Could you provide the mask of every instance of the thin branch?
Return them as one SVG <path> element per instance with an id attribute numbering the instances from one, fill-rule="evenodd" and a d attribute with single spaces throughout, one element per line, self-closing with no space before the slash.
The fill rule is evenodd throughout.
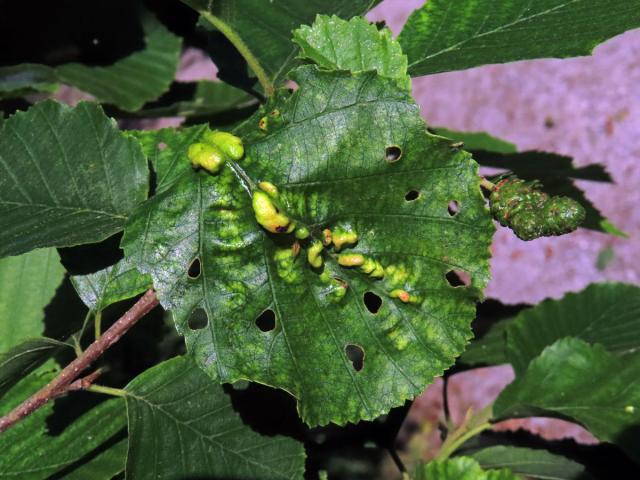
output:
<path id="1" fill-rule="evenodd" d="M 23 418 L 32 413 L 52 399 L 66 392 L 79 376 L 85 370 L 109 348 L 119 340 L 127 331 L 156 306 L 159 302 L 154 291 L 150 289 L 118 320 L 97 340 L 88 347 L 82 354 L 63 369 L 51 382 L 0 419 L 0 433 L 5 431 Z M 93 374 L 84 379 L 90 378 Z"/>
<path id="2" fill-rule="evenodd" d="M 58 394 L 61 395 L 68 393 L 66 392 L 81 390 L 85 390 L 89 389 L 98 377 L 103 373 L 102 369 L 98 369 L 87 376 L 76 380 L 70 384 L 62 391 Z"/>
<path id="3" fill-rule="evenodd" d="M 482 187 L 489 191 L 493 191 L 495 189 L 496 185 L 490 181 L 485 178 L 481 178 L 480 183 L 481 187 Z"/>

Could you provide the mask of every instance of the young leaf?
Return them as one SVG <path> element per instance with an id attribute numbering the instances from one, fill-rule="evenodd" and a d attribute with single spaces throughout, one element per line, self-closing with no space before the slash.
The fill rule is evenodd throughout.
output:
<path id="1" fill-rule="evenodd" d="M 409 73 L 414 76 L 464 69 L 486 64 L 503 63 L 526 59 L 557 57 L 562 58 L 590 54 L 596 45 L 610 38 L 640 25 L 640 11 L 634 3 L 627 0 L 541 0 L 528 2 L 483 0 L 471 2 L 467 0 L 429 0 L 424 6 L 412 13 L 398 39 L 409 59 Z"/>
<path id="2" fill-rule="evenodd" d="M 547 415 L 573 419 L 582 424 L 599 439 L 617 444 L 630 456 L 636 460 L 640 460 L 640 449 L 637 442 L 638 426 L 640 422 L 640 355 L 635 354 L 620 358 L 613 355 L 599 345 L 590 345 L 581 340 L 569 337 L 559 340 L 543 350 L 541 354 L 532 361 L 525 372 L 503 390 L 494 405 L 495 419 Z"/>
<path id="3" fill-rule="evenodd" d="M 87 307 L 93 311 L 100 311 L 110 305 L 119 301 L 134 297 L 152 287 L 151 278 L 147 275 L 140 274 L 127 258 L 121 260 L 116 264 L 91 274 L 72 276 L 71 281 L 78 294 Z"/>
<path id="4" fill-rule="evenodd" d="M 385 27 L 380 30 L 363 18 L 355 17 L 348 21 L 343 20 L 336 16 L 318 15 L 312 26 L 304 25 L 293 32 L 293 41 L 301 47 L 299 58 L 311 60 L 322 68 L 330 70 L 348 70 L 354 73 L 375 70 L 379 76 L 394 79 L 399 87 L 408 91 L 411 89 L 411 80 L 407 73 L 407 59 L 400 46 L 392 37 L 391 31 Z"/>
<path id="5" fill-rule="evenodd" d="M 63 347 L 68 345 L 50 338 L 37 338 L 27 340 L 12 348 L 5 353 L 0 354 L 0 398 L 19 381 L 40 366 L 47 360 L 52 357 Z M 9 327 L 4 327 L 3 331 L 10 331 Z"/>
<path id="6" fill-rule="evenodd" d="M 114 399 L 102 403 L 82 415 L 65 428 L 63 432 L 55 436 L 48 434 L 46 420 L 53 410 L 53 401 L 28 416 L 0 435 L 0 477 L 5 478 L 19 478 L 23 480 L 36 480 L 45 479 L 73 464 L 98 448 L 125 427 L 126 418 L 122 399 Z M 32 374 L 18 384 L 4 397 L 0 407 L 0 413 L 5 413 L 46 384 L 53 374 L 43 376 Z"/>
<path id="7" fill-rule="evenodd" d="M 520 480 L 520 478 L 509 470 L 504 468 L 499 470 L 493 469 L 489 470 L 485 470 L 479 465 L 477 461 L 469 457 L 456 457 L 451 459 L 440 461 L 433 461 L 426 464 L 419 465 L 415 472 L 410 477 L 411 480 Z"/>
<path id="8" fill-rule="evenodd" d="M 300 87 L 290 98 L 280 98 L 244 125 L 245 159 L 227 164 L 217 176 L 194 172 L 184 156 L 176 165 L 174 184 L 142 205 L 128 224 L 121 246 L 142 272 L 151 274 L 162 305 L 173 312 L 177 327 L 200 366 L 213 377 L 226 383 L 245 378 L 281 388 L 296 396 L 303 419 L 313 425 L 374 418 L 421 392 L 426 384 L 452 364 L 468 340 L 476 302 L 488 280 L 488 250 L 493 230 L 479 187 L 477 167 L 468 154 L 425 132 L 425 125 L 413 100 L 391 81 L 369 73 L 353 76 L 345 72 L 322 72 L 310 65 L 297 70 L 293 78 Z M 264 181 L 280 192 L 278 200 L 298 225 L 308 227 L 312 237 L 301 241 L 305 251 L 335 226 L 348 226 L 360 239 L 346 251 L 367 255 L 368 264 L 353 269 L 339 265 L 339 253 L 321 244 L 317 255 L 325 273 L 307 264 L 307 251 L 295 256 L 294 235 L 268 233 L 256 222 L 251 196 Z M 472 276 L 468 286 L 455 287 L 449 281 L 457 269 Z M 262 131 L 259 118 L 276 113 L 271 131 Z M 379 312 L 370 311 L 365 302 L 370 297 L 379 299 Z M 270 311 L 274 318 L 262 329 L 260 317 Z M 458 201 L 459 211 L 447 212 L 450 201 Z M 406 295 L 403 301 L 391 294 L 400 288 Z M 418 198 L 408 201 L 405 192 L 416 190 Z M 194 262 L 199 266 L 197 275 L 188 274 Z M 352 358 L 354 351 L 364 362 L 363 366 Z M 190 326 L 192 312 L 199 320 Z"/>
<path id="9" fill-rule="evenodd" d="M 80 103 L 75 109 L 50 101 L 45 101 L 12 116 L 1 125 L 0 136 L 3 140 L 0 146 L 0 257 L 19 254 L 36 248 L 48 246 L 67 246 L 100 241 L 120 230 L 132 208 L 147 197 L 148 171 L 144 157 L 135 140 L 125 138 L 118 130 L 114 122 L 104 115 L 100 107 L 90 103 Z"/>
<path id="10" fill-rule="evenodd" d="M 291 41 L 291 32 L 302 24 L 311 24 L 317 14 L 336 15 L 345 18 L 364 14 L 380 0 L 294 0 L 286 2 L 265 2 L 261 0 L 219 0 L 215 2 L 209 2 L 205 0 L 182 0 L 197 11 L 213 16 L 216 23 L 215 28 L 219 30 L 223 27 L 225 36 L 229 37 L 229 30 L 234 37 L 234 45 L 241 42 L 262 67 L 269 81 L 274 84 L 281 82 L 296 62 L 295 57 L 297 47 Z M 217 65 L 219 59 L 217 50 L 213 49 L 210 53 Z M 226 66 L 219 71 L 222 79 L 226 74 Z M 234 67 L 240 62 L 236 61 Z"/>
<path id="11" fill-rule="evenodd" d="M 470 455 L 485 469 L 495 469 L 506 468 L 517 474 L 522 475 L 528 478 L 550 480 L 587 480 L 592 477 L 586 474 L 584 466 L 560 455 L 553 454 L 545 450 L 515 447 L 498 445 L 480 450 Z"/>
<path id="12" fill-rule="evenodd" d="M 517 153 L 517 146 L 509 142 L 493 136 L 485 132 L 467 132 L 455 131 L 442 127 L 430 127 L 429 130 L 433 133 L 459 142 L 463 142 L 465 149 L 472 152 L 478 150 L 504 154 Z"/>
<path id="13" fill-rule="evenodd" d="M 218 478 L 267 479 L 303 479 L 305 456 L 303 445 L 286 437 L 263 437 L 244 424 L 238 414 L 234 411 L 230 400 L 220 386 L 216 384 L 187 358 L 178 357 L 155 366 L 134 379 L 126 388 L 128 393 L 126 397 L 130 439 L 126 470 L 128 479 Z"/>
<path id="14" fill-rule="evenodd" d="M 100 102 L 113 104 L 125 110 L 132 111 L 138 110 L 147 102 L 154 100 L 167 91 L 175 76 L 182 44 L 182 39 L 171 32 L 151 14 L 145 13 L 142 17 L 142 24 L 145 34 L 145 49 L 105 67 L 96 67 L 75 63 L 62 65 L 54 70 L 60 82 L 72 85 L 96 97 Z"/>
<path id="15" fill-rule="evenodd" d="M 5 352 L 29 338 L 41 336 L 44 330 L 44 309 L 50 302 L 63 279 L 65 271 L 60 262 L 58 254 L 54 248 L 36 250 L 19 256 L 0 259 L 0 332 L 0 354 Z"/>
<path id="16" fill-rule="evenodd" d="M 532 360 L 540 354 L 547 346 L 564 337 L 575 337 L 590 343 L 600 343 L 607 351 L 620 356 L 635 352 L 640 348 L 640 323 L 637 318 L 640 311 L 640 288 L 633 285 L 614 283 L 601 283 L 591 285 L 579 293 L 569 293 L 559 300 L 547 300 L 533 307 L 523 311 L 508 324 L 507 331 L 507 356 L 517 374 L 522 374 Z"/>

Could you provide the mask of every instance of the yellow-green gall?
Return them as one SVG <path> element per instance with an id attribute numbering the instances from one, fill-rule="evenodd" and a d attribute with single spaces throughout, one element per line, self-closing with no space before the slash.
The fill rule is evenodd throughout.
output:
<path id="1" fill-rule="evenodd" d="M 360 268 L 362 272 L 374 278 L 378 279 L 383 278 L 385 274 L 383 266 L 376 260 L 368 256 Z"/>
<path id="2" fill-rule="evenodd" d="M 321 241 L 315 240 L 310 246 L 307 252 L 307 259 L 309 263 L 312 267 L 317 268 L 322 267 L 323 261 L 321 254 L 324 248 Z"/>
<path id="3" fill-rule="evenodd" d="M 295 261 L 297 254 L 290 248 L 283 248 L 281 249 L 277 249 L 274 255 L 274 258 L 278 275 L 287 283 L 297 283 L 300 279 L 300 271 L 296 267 Z"/>
<path id="4" fill-rule="evenodd" d="M 420 297 L 411 295 L 406 291 L 401 289 L 395 289 L 390 292 L 389 295 L 392 298 L 397 298 L 404 303 L 416 303 L 420 302 Z"/>
<path id="5" fill-rule="evenodd" d="M 252 204 L 256 219 L 260 225 L 270 232 L 275 233 L 291 233 L 295 227 L 295 224 L 275 206 L 270 197 L 264 192 L 257 190 L 253 192 Z"/>
<path id="6" fill-rule="evenodd" d="M 303 240 L 309 237 L 310 235 L 309 229 L 303 226 L 299 226 L 295 231 L 295 235 L 297 239 Z"/>
<path id="7" fill-rule="evenodd" d="M 267 116 L 263 116 L 259 121 L 258 124 L 259 129 L 265 132 L 268 130 L 269 126 L 269 120 Z"/>
<path id="8" fill-rule="evenodd" d="M 267 181 L 263 181 L 258 183 L 258 187 L 269 195 L 274 198 L 278 196 L 278 190 L 276 186 L 272 183 Z"/>
<path id="9" fill-rule="evenodd" d="M 322 231 L 323 237 L 322 241 L 324 246 L 329 246 L 332 242 L 332 233 L 330 229 L 327 228 Z"/>
<path id="10" fill-rule="evenodd" d="M 342 254 L 338 256 L 338 263 L 342 266 L 349 267 L 358 266 L 362 266 L 365 262 L 365 257 L 361 254 Z"/>
<path id="11" fill-rule="evenodd" d="M 633 405 L 628 405 L 624 407 L 625 412 L 631 414 L 633 414 L 635 411 L 635 409 Z"/>
<path id="12" fill-rule="evenodd" d="M 187 156 L 194 168 L 202 168 L 211 173 L 217 173 L 225 163 L 225 157 L 222 151 L 218 148 L 212 145 L 204 143 L 195 143 L 190 145 L 187 152 Z"/>
<path id="13" fill-rule="evenodd" d="M 217 131 L 209 131 L 204 134 L 203 139 L 206 142 L 218 148 L 232 160 L 238 160 L 242 158 L 244 154 L 244 149 L 242 141 L 239 137 L 227 132 Z"/>
<path id="14" fill-rule="evenodd" d="M 340 251 L 343 246 L 356 244 L 358 240 L 358 236 L 357 233 L 351 230 L 344 229 L 341 227 L 337 227 L 333 232 L 332 240 L 336 251 Z"/>

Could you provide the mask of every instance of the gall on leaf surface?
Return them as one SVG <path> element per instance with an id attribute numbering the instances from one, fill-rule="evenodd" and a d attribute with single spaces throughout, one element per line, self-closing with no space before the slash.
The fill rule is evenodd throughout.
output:
<path id="1" fill-rule="evenodd" d="M 489 246 L 494 229 L 480 190 L 476 164 L 466 152 L 451 147 L 450 142 L 428 134 L 416 103 L 395 82 L 372 73 L 323 72 L 312 66 L 304 66 L 291 75 L 300 87 L 294 94 L 282 93 L 234 132 L 243 138 L 246 156 L 237 163 L 230 162 L 215 176 L 193 171 L 185 154 L 177 164 L 160 153 L 155 162 L 158 178 L 173 178 L 163 191 L 140 206 L 126 226 L 122 247 L 141 272 L 150 274 L 163 306 L 172 312 L 178 330 L 185 338 L 190 354 L 210 376 L 222 382 L 247 379 L 287 390 L 297 398 L 300 415 L 310 425 L 353 422 L 377 417 L 419 393 L 462 352 L 471 335 L 470 324 L 489 277 Z M 278 190 L 277 201 L 291 220 L 311 233 L 296 242 L 295 233 L 270 234 L 255 221 L 251 195 L 260 182 L 270 182 Z M 344 244 L 338 253 L 330 244 L 321 249 L 318 269 L 306 262 L 310 245 L 327 239 L 326 229 L 357 232 L 357 244 Z M 337 262 L 341 254 L 363 254 L 368 262 L 346 268 Z M 275 327 L 264 332 L 255 322 L 267 308 L 275 313 Z M 454 287 L 446 279 L 450 271 L 467 272 L 470 284 Z M 370 291 L 383 300 L 375 314 L 368 310 L 364 296 Z M 199 328 L 189 328 L 189 318 L 195 311 L 200 317 Z M 351 359 L 348 346 L 361 349 L 363 358 Z M 446 209 L 450 201 L 457 201 L 460 209 L 453 215 Z M 406 201 L 405 194 L 414 189 L 421 193 L 416 200 Z M 189 275 L 189 268 L 198 259 L 198 275 Z M 389 294 L 403 289 L 406 302 Z"/>

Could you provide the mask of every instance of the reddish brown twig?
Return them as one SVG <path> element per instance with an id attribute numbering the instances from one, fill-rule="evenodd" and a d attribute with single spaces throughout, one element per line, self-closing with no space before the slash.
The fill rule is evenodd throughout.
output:
<path id="1" fill-rule="evenodd" d="M 74 381 L 70 384 L 62 391 L 57 395 L 63 395 L 66 393 L 71 391 L 84 390 L 90 387 L 101 374 L 103 373 L 101 369 L 97 369 L 97 370 L 86 376 L 82 378 L 78 379 Z"/>
<path id="2" fill-rule="evenodd" d="M 154 308 L 159 303 L 154 291 L 149 289 L 138 301 L 97 340 L 90 345 L 82 354 L 61 371 L 51 382 L 0 419 L 0 433 L 6 430 L 20 420 L 33 412 L 57 396 L 67 391 L 69 387 L 81 374 L 85 370 L 109 348 L 115 343 L 139 320 Z M 91 379 L 93 374 L 81 380 Z"/>

